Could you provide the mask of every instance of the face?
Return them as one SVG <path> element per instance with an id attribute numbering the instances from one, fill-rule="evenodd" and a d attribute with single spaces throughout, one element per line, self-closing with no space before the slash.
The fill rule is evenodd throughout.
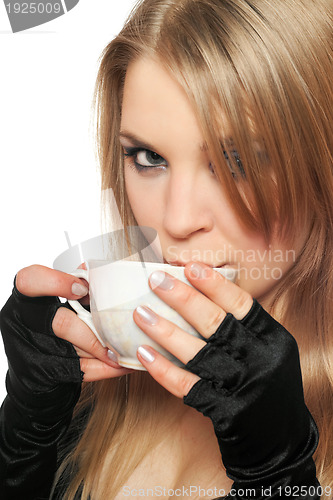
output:
<path id="1" fill-rule="evenodd" d="M 268 246 L 261 234 L 252 232 L 243 225 L 227 198 L 225 190 L 215 175 L 199 124 L 184 90 L 160 64 L 150 59 L 141 59 L 129 65 L 124 86 L 120 139 L 125 154 L 124 171 L 127 195 L 134 215 L 139 225 L 153 227 L 158 233 L 165 261 L 180 266 L 190 261 L 200 261 L 215 267 L 221 266 L 238 268 L 239 272 L 238 284 L 263 304 L 272 293 L 279 280 L 291 267 L 298 253 L 297 248 L 290 248 L 273 239 Z M 226 133 L 221 132 L 221 140 L 225 139 Z"/>

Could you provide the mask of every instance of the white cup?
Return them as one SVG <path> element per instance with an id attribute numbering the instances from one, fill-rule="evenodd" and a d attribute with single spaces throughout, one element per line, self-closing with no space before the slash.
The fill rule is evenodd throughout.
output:
<path id="1" fill-rule="evenodd" d="M 69 303 L 77 313 L 79 318 L 87 324 L 104 347 L 107 347 L 116 352 L 119 365 L 129 368 L 140 370 L 146 370 L 137 358 L 136 353 L 138 347 L 143 344 L 149 345 L 179 366 L 183 366 L 181 362 L 146 335 L 136 324 L 133 319 L 133 310 L 140 305 L 146 305 L 159 315 L 169 320 L 187 332 L 197 337 L 201 337 L 199 333 L 179 314 L 158 297 L 150 288 L 148 284 L 148 278 L 153 271 L 160 270 L 167 272 L 179 280 L 191 286 L 184 274 L 184 267 L 170 266 L 172 265 L 151 262 L 119 261 L 112 262 L 104 261 L 88 261 L 89 271 L 80 268 L 70 274 L 89 281 L 90 307 L 91 313 L 84 309 L 78 301 L 70 299 Z M 231 268 L 216 268 L 216 270 L 230 280 L 235 282 L 237 271 Z"/>

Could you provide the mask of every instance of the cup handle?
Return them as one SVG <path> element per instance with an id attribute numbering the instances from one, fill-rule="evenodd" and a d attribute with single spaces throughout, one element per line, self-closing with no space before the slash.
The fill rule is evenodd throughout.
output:
<path id="1" fill-rule="evenodd" d="M 95 327 L 93 322 L 91 313 L 85 309 L 83 307 L 77 300 L 67 300 L 70 305 L 76 312 L 78 316 L 92 331 L 104 348 L 106 346 L 103 341 L 97 331 Z M 76 277 L 83 278 L 89 283 L 89 274 L 87 270 L 83 269 L 78 269 L 70 274 Z"/>

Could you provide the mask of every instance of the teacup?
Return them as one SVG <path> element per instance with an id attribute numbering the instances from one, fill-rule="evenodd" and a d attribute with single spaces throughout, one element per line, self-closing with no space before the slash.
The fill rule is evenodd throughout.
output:
<path id="1" fill-rule="evenodd" d="M 79 269 L 70 274 L 82 278 L 89 282 L 90 306 L 91 313 L 84 309 L 79 302 L 70 300 L 69 303 L 77 313 L 79 317 L 89 326 L 103 346 L 107 347 L 116 352 L 119 365 L 138 370 L 146 370 L 136 357 L 137 348 L 143 344 L 150 345 L 178 366 L 183 366 L 181 362 L 146 335 L 136 324 L 133 319 L 133 310 L 140 305 L 146 305 L 159 315 L 169 320 L 190 334 L 201 338 L 200 334 L 179 314 L 158 297 L 150 288 L 148 284 L 148 278 L 153 271 L 160 270 L 167 272 L 179 280 L 191 286 L 184 274 L 184 268 L 155 262 L 117 261 L 113 262 L 105 261 L 88 261 L 89 270 Z M 230 280 L 235 282 L 237 271 L 231 268 L 214 268 Z"/>

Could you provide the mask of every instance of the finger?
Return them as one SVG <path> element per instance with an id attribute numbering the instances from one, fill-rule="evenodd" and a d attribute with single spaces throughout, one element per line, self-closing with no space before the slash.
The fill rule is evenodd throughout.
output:
<path id="1" fill-rule="evenodd" d="M 96 358 L 113 367 L 120 366 L 115 362 L 114 353 L 101 345 L 101 344 L 89 327 L 72 311 L 64 307 L 59 307 L 52 321 L 52 328 L 55 335 L 71 343 L 84 352 L 89 354 L 92 358 Z"/>
<path id="2" fill-rule="evenodd" d="M 253 304 L 253 299 L 249 293 L 227 279 L 212 268 L 204 264 L 196 262 L 187 264 L 185 268 L 185 275 L 190 282 L 201 292 L 225 311 L 231 313 L 236 319 L 240 320 L 244 318 L 251 308 Z"/>
<path id="3" fill-rule="evenodd" d="M 109 360 L 111 366 L 117 368 L 121 368 L 117 361 L 118 357 L 117 357 L 116 353 L 108 349 L 107 353 Z M 80 358 L 85 358 L 94 359 L 94 356 L 75 345 L 73 345 L 74 348 L 76 352 Z"/>
<path id="4" fill-rule="evenodd" d="M 128 374 L 134 371 L 127 368 L 116 368 L 112 367 L 105 363 L 99 360 L 95 359 L 85 358 L 80 358 L 80 364 L 81 370 L 84 374 L 83 379 L 84 382 L 89 382 L 107 379 L 117 377 Z"/>
<path id="5" fill-rule="evenodd" d="M 81 300 L 80 298 L 80 303 L 85 306 L 90 304 L 90 299 L 89 294 L 86 294 Z M 89 288 L 89 284 L 85 279 L 81 278 L 81 282 L 88 290 Z M 81 263 L 78 267 L 78 269 L 82 269 L 87 270 L 87 267 L 85 263 Z"/>
<path id="6" fill-rule="evenodd" d="M 43 266 L 37 265 L 33 265 L 22 269 L 17 273 L 15 282 L 17 290 L 24 295 L 32 297 L 47 296 L 57 296 L 73 300 L 75 300 L 86 295 L 88 292 L 87 286 L 84 285 L 82 280 L 69 274 Z"/>
<path id="7" fill-rule="evenodd" d="M 158 271 L 151 274 L 149 278 L 149 284 L 151 288 L 160 298 L 174 309 L 203 336 L 207 338 L 214 334 L 226 315 L 225 311 L 211 300 L 194 288 L 185 283 L 175 278 L 171 275 L 162 271 Z"/>
<path id="8" fill-rule="evenodd" d="M 183 330 L 173 323 L 158 315 L 148 307 L 144 306 L 138 306 L 133 313 L 133 318 L 136 324 L 150 337 L 185 364 L 195 356 L 207 343 L 203 340 L 193 336 Z"/>
<path id="9" fill-rule="evenodd" d="M 144 345 L 139 347 L 137 353 L 138 359 L 156 381 L 167 390 L 178 398 L 183 398 L 200 378 L 196 375 L 188 371 L 176 366 L 170 361 L 149 346 Z"/>
<path id="10" fill-rule="evenodd" d="M 81 349 L 77 346 L 73 344 L 73 346 L 76 352 L 80 358 L 93 358 L 93 356 L 89 353 Z"/>

